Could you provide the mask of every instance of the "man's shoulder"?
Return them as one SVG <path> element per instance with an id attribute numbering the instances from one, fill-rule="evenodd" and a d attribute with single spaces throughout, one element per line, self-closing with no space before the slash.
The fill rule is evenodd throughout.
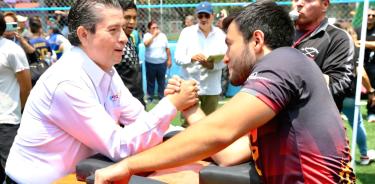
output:
<path id="1" fill-rule="evenodd" d="M 351 38 L 349 34 L 344 30 L 333 25 L 329 25 L 331 24 L 328 25 L 326 30 L 330 37 L 333 38 L 339 38 L 346 39 L 350 40 Z"/>
<path id="2" fill-rule="evenodd" d="M 198 25 L 191 25 L 193 26 L 189 26 L 182 29 L 181 34 L 190 34 L 194 32 L 197 32 L 198 30 Z"/>
<path id="3" fill-rule="evenodd" d="M 5 38 L 1 38 L 0 41 L 0 48 L 7 48 L 3 50 L 5 50 L 9 53 L 19 53 L 21 52 L 22 54 L 23 50 L 22 47 L 17 44 L 14 42 Z"/>

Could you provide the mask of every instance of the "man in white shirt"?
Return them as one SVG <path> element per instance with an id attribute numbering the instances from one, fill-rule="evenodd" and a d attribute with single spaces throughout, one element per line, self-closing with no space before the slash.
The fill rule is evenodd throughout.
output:
<path id="1" fill-rule="evenodd" d="M 200 90 L 199 91 L 199 97 L 202 110 L 208 115 L 216 109 L 221 91 L 221 80 L 222 70 L 225 66 L 223 62 L 211 62 L 207 60 L 208 56 L 221 54 L 221 55 L 225 54 L 227 48 L 225 42 L 225 33 L 220 29 L 212 25 L 214 18 L 213 9 L 210 3 L 206 2 L 202 2 L 197 7 L 195 13 L 198 19 L 198 24 L 184 28 L 181 33 L 176 46 L 175 57 L 176 63 L 182 66 L 182 78 L 187 79 L 193 79 L 198 81 Z"/>
<path id="2" fill-rule="evenodd" d="M 0 183 L 3 183 L 5 176 L 5 172 L 4 170 L 7 157 L 11 146 L 18 130 L 21 118 L 21 113 L 31 88 L 31 80 L 28 62 L 24 50 L 14 42 L 2 37 L 3 34 L 6 29 L 6 25 L 3 14 L 0 11 L 0 84 L 0 164 Z"/>
<path id="3" fill-rule="evenodd" d="M 13 180 L 18 183 L 38 184 L 51 183 L 57 179 L 75 171 L 75 167 L 78 162 L 98 152 L 110 158 L 115 161 L 142 151 L 160 143 L 164 134 L 168 128 L 170 122 L 176 114 L 177 110 L 183 110 L 198 102 L 196 89 L 192 81 L 183 84 L 179 93 L 162 99 L 150 112 L 146 112 L 142 104 L 132 96 L 121 80 L 113 65 L 120 62 L 125 44 L 128 41 L 123 29 L 124 21 L 122 9 L 117 0 L 78 0 L 71 8 L 68 16 L 70 33 L 69 40 L 74 46 L 69 53 L 64 54 L 58 62 L 50 67 L 41 77 L 31 92 L 22 117 L 22 122 L 10 152 L 6 167 L 6 174 Z"/>

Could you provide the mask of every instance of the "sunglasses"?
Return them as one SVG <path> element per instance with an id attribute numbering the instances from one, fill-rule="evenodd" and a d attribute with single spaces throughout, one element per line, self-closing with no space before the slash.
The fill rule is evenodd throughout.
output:
<path id="1" fill-rule="evenodd" d="M 202 19 L 204 16 L 207 20 L 208 19 L 210 18 L 210 14 L 204 13 L 199 13 L 198 15 L 198 19 Z"/>
<path id="2" fill-rule="evenodd" d="M 372 17 L 370 16 L 375 17 L 375 14 L 368 14 L 368 17 Z"/>

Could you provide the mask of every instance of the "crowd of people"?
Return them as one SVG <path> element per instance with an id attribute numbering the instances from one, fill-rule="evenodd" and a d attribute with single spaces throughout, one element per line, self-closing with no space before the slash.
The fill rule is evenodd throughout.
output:
<path id="1" fill-rule="evenodd" d="M 216 14 L 211 3 L 206 1 L 198 4 L 193 15 L 187 15 L 176 45 L 174 62 L 167 36 L 159 27 L 157 20 L 149 20 L 146 33 L 140 34 L 137 30 L 138 9 L 134 1 L 120 0 L 77 0 L 68 12 L 59 12 L 45 20 L 37 16 L 26 17 L 12 12 L 0 13 L 0 76 L 0 183 L 50 183 L 74 171 L 77 163 L 98 152 L 119 163 L 96 171 L 96 183 L 108 183 L 121 180 L 126 181 L 134 174 L 173 167 L 210 157 L 219 165 L 225 166 L 238 164 L 250 160 L 254 161 L 257 173 L 265 183 L 288 183 L 320 181 L 324 183 L 355 183 L 355 175 L 350 164 L 351 160 L 346 132 L 340 113 L 345 114 L 352 127 L 354 119 L 354 99 L 356 70 L 366 71 L 362 82 L 368 97 L 368 122 L 375 122 L 375 61 L 375 40 L 372 34 L 375 29 L 375 9 L 369 9 L 368 19 L 364 68 L 357 68 L 360 28 L 354 29 L 346 22 L 338 22 L 334 25 L 329 24 L 326 14 L 330 5 L 330 0 L 293 0 L 291 9 L 297 13 L 293 20 L 284 8 L 270 1 L 257 1 L 235 12 L 223 10 Z M 375 160 L 375 151 L 368 148 L 366 132 L 363 119 L 359 115 L 357 135 L 361 165 L 368 165 Z M 178 110 L 188 125 L 186 129 L 163 144 L 163 138 Z M 219 109 L 218 103 L 226 88 L 222 81 L 229 81 L 236 86 L 241 86 L 241 90 Z M 173 63 L 181 66 L 180 74 L 166 81 L 166 72 Z M 145 45 L 145 68 L 141 67 L 139 44 Z M 143 90 L 142 72 L 146 73 L 146 94 Z M 151 110 L 146 111 L 146 103 L 156 104 Z M 67 19 L 67 24 L 59 24 L 60 19 Z M 47 68 L 40 69 L 42 62 Z"/>

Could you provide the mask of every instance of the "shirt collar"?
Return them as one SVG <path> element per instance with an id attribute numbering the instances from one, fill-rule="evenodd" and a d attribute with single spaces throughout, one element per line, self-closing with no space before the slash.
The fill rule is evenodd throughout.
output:
<path id="1" fill-rule="evenodd" d="M 212 25 L 211 26 L 211 30 L 208 35 L 214 34 L 216 31 L 215 27 Z M 199 25 L 200 24 L 195 24 L 197 25 L 194 25 L 196 30 L 198 30 L 196 31 L 203 34 L 202 30 L 200 30 Z"/>
<path id="2" fill-rule="evenodd" d="M 315 30 L 315 31 L 312 32 L 309 37 L 312 37 L 319 33 L 319 32 L 324 31 L 326 30 L 329 24 L 328 22 L 328 18 L 324 18 L 322 22 L 320 24 Z"/>
<path id="3" fill-rule="evenodd" d="M 83 62 L 82 67 L 93 83 L 96 87 L 100 86 L 100 85 L 105 77 L 112 77 L 114 74 L 114 70 L 112 66 L 111 70 L 108 73 L 101 69 L 94 61 L 90 59 L 86 53 L 79 47 L 75 47 L 71 50 L 79 53 L 80 57 L 83 57 Z"/>

